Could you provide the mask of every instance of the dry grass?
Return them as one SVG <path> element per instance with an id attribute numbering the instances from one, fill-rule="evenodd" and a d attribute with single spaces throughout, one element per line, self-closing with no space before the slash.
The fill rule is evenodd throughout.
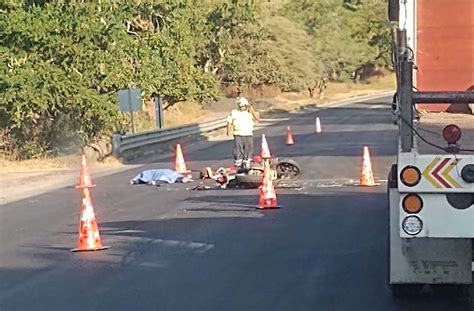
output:
<path id="1" fill-rule="evenodd" d="M 325 93 L 324 101 L 335 98 L 347 97 L 348 94 L 354 93 L 371 92 L 383 90 L 388 90 L 396 88 L 396 84 L 395 75 L 389 74 L 384 76 L 372 78 L 371 80 L 366 83 L 351 83 L 328 83 L 328 86 L 324 93 Z M 308 99 L 308 92 L 301 92 L 299 93 L 284 93 L 279 97 L 286 100 L 295 100 Z M 317 100 L 317 95 L 313 100 Z"/>
<path id="2" fill-rule="evenodd" d="M 324 93 L 324 98 L 309 98 L 307 92 L 295 93 L 285 93 L 278 97 L 280 103 L 278 103 L 272 107 L 276 110 L 282 110 L 289 111 L 299 109 L 310 104 L 319 104 L 326 102 L 340 99 L 355 96 L 368 94 L 379 91 L 386 90 L 391 90 L 396 88 L 396 83 L 394 75 L 388 75 L 381 77 L 377 77 L 366 83 L 361 83 L 357 84 L 351 83 L 329 83 L 327 88 Z"/>
<path id="3" fill-rule="evenodd" d="M 180 102 L 169 108 L 164 112 L 165 127 L 170 127 L 182 125 L 208 121 L 222 116 L 222 113 L 217 113 L 213 111 L 204 109 L 200 104 L 193 102 Z"/>
<path id="4" fill-rule="evenodd" d="M 329 84 L 326 94 L 334 96 L 335 95 L 344 96 L 348 93 L 355 92 L 371 92 L 379 90 L 388 90 L 392 89 L 395 90 L 396 86 L 396 81 L 394 75 L 391 74 L 384 76 L 372 78 L 368 83 L 349 83 L 333 84 Z"/>
<path id="5" fill-rule="evenodd" d="M 0 157 L 0 173 L 19 172 L 51 171 L 60 170 L 65 170 L 80 167 L 81 159 L 80 155 L 70 155 L 68 156 L 64 156 L 52 158 L 43 158 L 20 161 L 13 161 L 3 157 Z M 101 168 L 101 167 L 105 168 L 122 165 L 120 161 L 112 157 L 107 157 L 104 161 L 100 162 L 94 159 L 88 159 L 88 166 L 92 167 Z"/>

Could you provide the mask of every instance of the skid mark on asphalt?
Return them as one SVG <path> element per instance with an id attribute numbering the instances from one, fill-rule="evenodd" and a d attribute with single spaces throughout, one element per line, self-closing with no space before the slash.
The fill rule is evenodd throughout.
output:
<path id="1" fill-rule="evenodd" d="M 121 248 L 116 245 L 115 249 L 119 250 L 114 253 L 108 253 L 101 261 L 111 264 L 118 264 L 124 266 L 136 266 L 148 268 L 165 268 L 169 263 L 165 258 L 158 259 L 153 254 L 158 252 L 162 255 L 171 254 L 177 252 L 190 252 L 194 254 L 203 254 L 213 249 L 216 245 L 212 244 L 190 241 L 172 240 L 168 239 L 150 238 L 131 236 L 120 236 L 120 242 L 117 243 L 123 245 L 124 252 L 119 251 Z M 130 245 L 133 245 L 133 249 L 129 249 Z"/>
<path id="2" fill-rule="evenodd" d="M 355 186 L 359 186 L 359 179 L 313 179 L 311 180 L 299 180 L 295 182 L 291 182 L 281 183 L 277 186 L 280 188 L 298 189 L 302 188 L 304 189 L 309 188 L 307 189 L 314 188 L 327 188 L 342 187 Z M 388 181 L 385 179 L 378 179 L 374 181 L 378 184 L 383 184 Z"/>
<path id="3" fill-rule="evenodd" d="M 185 249 L 193 251 L 197 253 L 203 253 L 208 251 L 214 248 L 214 245 L 205 243 L 175 240 L 163 239 L 145 238 L 139 237 L 127 237 L 127 239 L 135 240 L 139 243 L 143 245 L 149 246 L 154 245 L 160 245 L 169 247 L 173 247 Z"/>
<path id="4" fill-rule="evenodd" d="M 183 209 L 175 218 L 259 218 L 265 215 L 258 210 L 257 209 L 257 202 L 252 205 L 243 204 L 215 203 L 207 204 L 195 207 Z"/>
<path id="5" fill-rule="evenodd" d="M 200 191 L 193 196 L 186 199 L 179 207 L 173 217 L 176 218 L 259 218 L 264 216 L 262 212 L 257 209 L 259 196 L 257 188 L 250 190 L 216 190 L 218 191 L 208 190 Z"/>

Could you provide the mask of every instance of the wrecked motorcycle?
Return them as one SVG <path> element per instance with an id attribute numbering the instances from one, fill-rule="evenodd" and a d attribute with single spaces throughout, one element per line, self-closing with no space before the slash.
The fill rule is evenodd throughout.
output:
<path id="1" fill-rule="evenodd" d="M 258 188 L 261 184 L 263 179 L 264 165 L 261 161 L 253 161 L 248 169 L 236 171 L 226 168 L 219 168 L 212 177 L 216 182 L 220 184 L 222 188 Z M 299 164 L 295 161 L 291 159 L 279 158 L 273 158 L 268 160 L 274 176 L 273 177 L 275 184 L 284 181 L 297 180 L 302 174 L 302 170 Z"/>

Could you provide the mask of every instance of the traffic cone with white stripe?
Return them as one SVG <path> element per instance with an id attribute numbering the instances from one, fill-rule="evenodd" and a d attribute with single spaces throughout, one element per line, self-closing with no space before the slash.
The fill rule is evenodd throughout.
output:
<path id="1" fill-rule="evenodd" d="M 364 146 L 363 151 L 363 160 L 360 178 L 360 185 L 363 186 L 376 186 L 373 175 L 371 162 L 370 157 L 369 150 L 367 146 Z"/>
<path id="2" fill-rule="evenodd" d="M 95 187 L 95 184 L 92 184 L 91 178 L 88 170 L 86 158 L 84 154 L 81 157 L 81 166 L 80 171 L 79 184 L 75 187 L 78 188 L 88 188 Z"/>
<path id="3" fill-rule="evenodd" d="M 293 145 L 294 143 L 294 141 L 290 126 L 287 127 L 286 141 L 286 145 Z"/>
<path id="4" fill-rule="evenodd" d="M 183 155 L 182 149 L 180 144 L 177 144 L 176 147 L 175 167 L 175 171 L 181 174 L 189 174 L 190 172 L 187 168 Z"/>
<path id="5" fill-rule="evenodd" d="M 269 209 L 278 208 L 277 203 L 277 199 L 275 190 L 273 185 L 271 169 L 268 163 L 269 162 L 265 162 L 264 170 L 264 174 L 262 184 L 260 187 L 259 209 Z"/>
<path id="6" fill-rule="evenodd" d="M 109 248 L 109 246 L 104 246 L 102 245 L 99 233 L 98 226 L 94 211 L 90 192 L 89 188 L 96 187 L 91 182 L 86 163 L 85 156 L 83 156 L 82 160 L 79 185 L 76 187 L 81 189 L 82 195 L 82 201 L 80 209 L 81 217 L 80 215 L 79 234 L 77 248 L 70 250 L 74 252 L 79 251 L 96 251 Z"/>
<path id="7" fill-rule="evenodd" d="M 319 117 L 317 117 L 315 123 L 315 131 L 316 133 L 320 133 L 322 132 L 321 123 Z"/>
<path id="8" fill-rule="evenodd" d="M 261 150 L 261 154 L 260 155 L 262 159 L 269 159 L 271 158 L 271 154 L 269 148 L 265 135 L 266 134 L 262 134 Z"/>
<path id="9" fill-rule="evenodd" d="M 90 195 L 86 195 L 82 200 L 81 209 L 81 215 L 79 227 L 79 234 L 77 248 L 71 250 L 72 252 L 85 251 L 93 251 L 104 250 L 110 247 L 102 245 L 97 222 L 91 200 L 87 198 Z M 88 193 L 90 191 L 86 188 L 83 190 Z"/>

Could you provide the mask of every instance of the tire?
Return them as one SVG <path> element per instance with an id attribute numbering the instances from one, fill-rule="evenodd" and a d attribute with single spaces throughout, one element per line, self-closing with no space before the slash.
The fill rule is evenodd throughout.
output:
<path id="1" fill-rule="evenodd" d="M 278 180 L 295 180 L 301 177 L 302 173 L 302 170 L 300 165 L 295 161 L 291 159 L 278 159 L 278 162 L 273 165 L 273 167 L 276 171 L 277 172 Z"/>
<path id="2" fill-rule="evenodd" d="M 263 172 L 260 172 L 260 174 L 256 174 L 260 171 L 258 170 L 254 170 L 254 174 L 237 174 L 235 177 L 235 181 L 239 184 L 243 185 L 250 188 L 258 188 L 261 184 L 263 180 Z"/>

